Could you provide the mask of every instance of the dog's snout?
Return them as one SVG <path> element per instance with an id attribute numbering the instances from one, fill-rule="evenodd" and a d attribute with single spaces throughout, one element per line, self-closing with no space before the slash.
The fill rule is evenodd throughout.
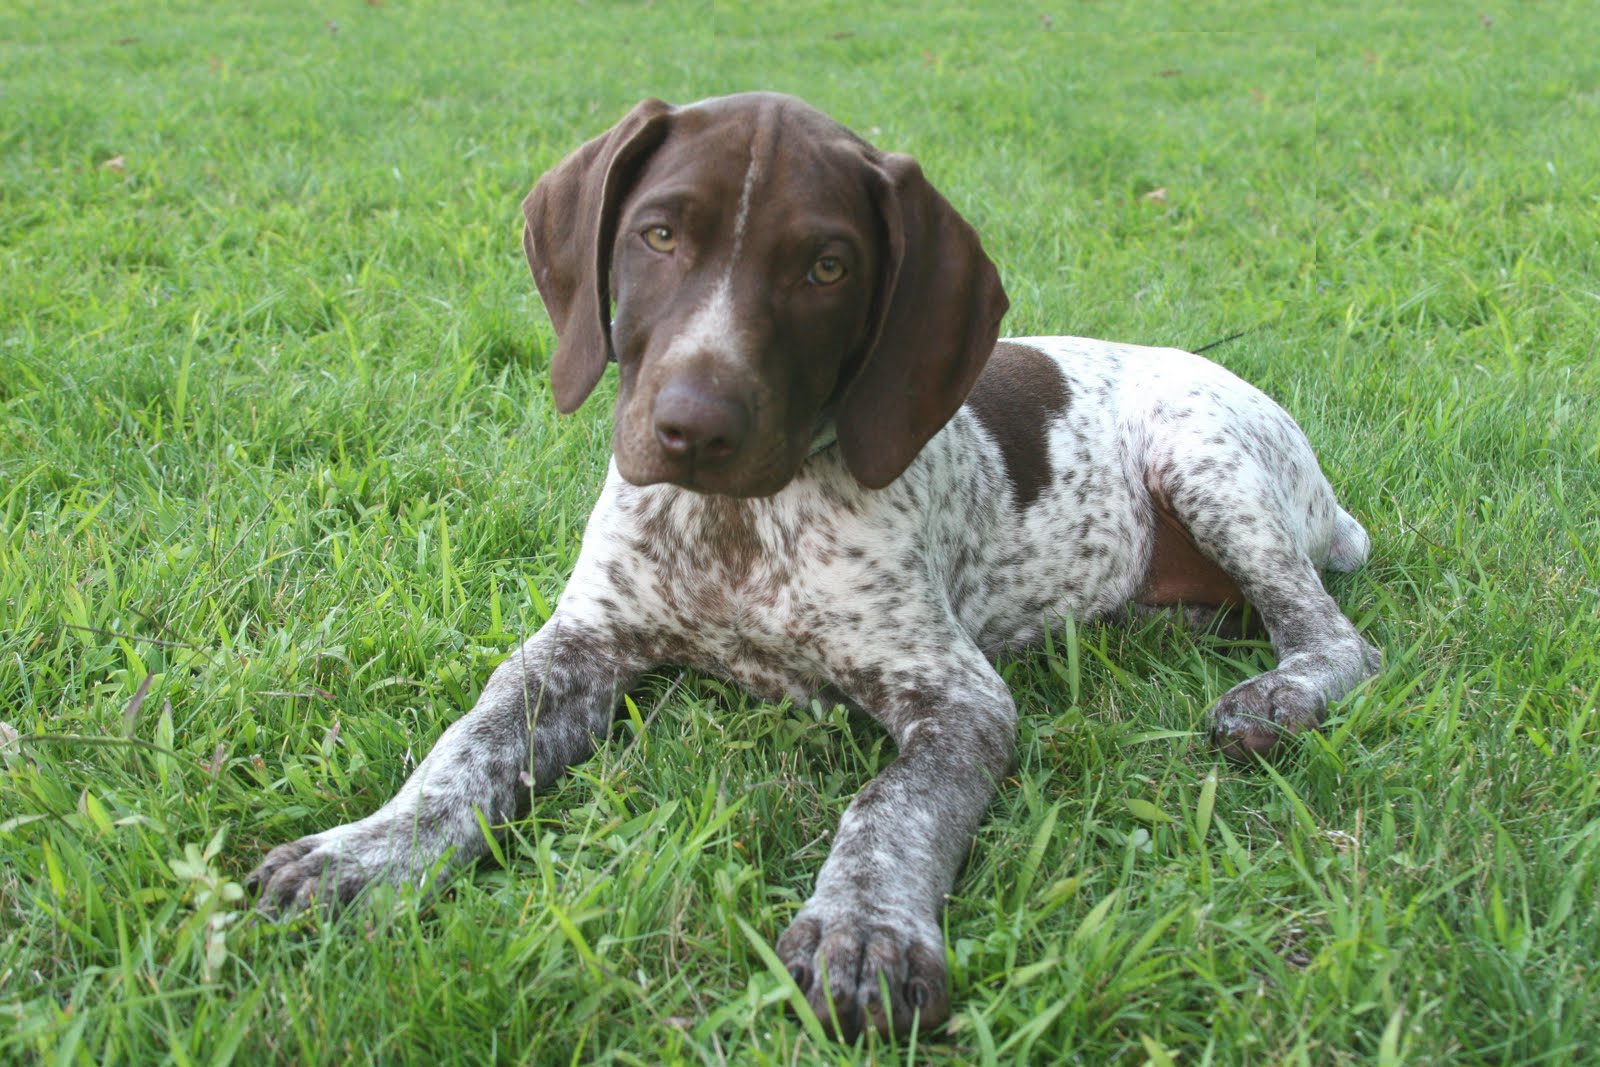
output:
<path id="1" fill-rule="evenodd" d="M 656 397 L 653 414 L 656 439 L 665 453 L 672 458 L 697 462 L 719 462 L 729 459 L 739 451 L 748 432 L 750 419 L 746 406 L 734 399 L 713 393 L 686 382 L 677 381 L 665 385 Z"/>

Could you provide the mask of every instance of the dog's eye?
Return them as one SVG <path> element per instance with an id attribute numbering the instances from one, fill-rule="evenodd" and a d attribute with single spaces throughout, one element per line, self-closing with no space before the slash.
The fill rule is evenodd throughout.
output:
<path id="1" fill-rule="evenodd" d="M 655 251 L 663 253 L 672 252 L 677 242 L 676 235 L 670 227 L 663 225 L 658 225 L 651 227 L 644 231 L 643 237 L 648 246 Z"/>
<path id="2" fill-rule="evenodd" d="M 824 286 L 835 284 L 845 276 L 846 270 L 845 266 L 837 257 L 825 256 L 818 259 L 812 266 L 807 276 L 807 280 L 813 284 Z"/>

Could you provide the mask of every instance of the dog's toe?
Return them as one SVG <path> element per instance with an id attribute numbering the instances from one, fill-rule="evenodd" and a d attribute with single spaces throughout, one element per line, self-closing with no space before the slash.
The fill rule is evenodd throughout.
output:
<path id="1" fill-rule="evenodd" d="M 294 898 L 304 880 L 302 871 L 307 857 L 313 854 L 317 846 L 316 837 L 307 837 L 274 848 L 244 880 L 244 885 L 258 893 L 257 910 L 267 915 L 287 914 L 295 910 Z"/>
<path id="2" fill-rule="evenodd" d="M 950 1015 L 949 980 L 943 947 L 935 929 L 930 936 L 865 909 L 857 913 L 826 917 L 803 912 L 779 940 L 777 952 L 814 1013 L 832 1036 L 851 1042 L 867 1030 L 904 1036 L 915 1027 L 926 1029 L 939 1025 Z"/>
<path id="3" fill-rule="evenodd" d="M 323 881 L 332 856 L 320 850 L 317 836 L 301 839 L 275 848 L 246 879 L 246 885 L 258 891 L 257 909 L 268 916 L 287 916 L 301 910 L 313 901 L 318 884 Z"/>
<path id="4" fill-rule="evenodd" d="M 371 883 L 391 875 L 393 857 L 386 850 L 364 847 L 359 835 L 341 834 L 336 830 L 303 838 L 275 848 L 246 879 L 246 885 L 258 889 L 257 909 L 268 916 L 288 916 L 312 906 L 334 909 L 352 902 Z"/>

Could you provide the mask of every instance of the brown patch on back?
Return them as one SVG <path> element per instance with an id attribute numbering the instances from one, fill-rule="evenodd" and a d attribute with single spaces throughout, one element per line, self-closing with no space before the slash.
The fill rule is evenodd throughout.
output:
<path id="1" fill-rule="evenodd" d="M 1158 607 L 1181 605 L 1227 608 L 1244 606 L 1247 602 L 1236 582 L 1216 563 L 1201 552 L 1190 533 L 1173 511 L 1165 493 L 1152 486 L 1151 497 L 1155 515 L 1154 538 L 1148 567 L 1143 585 L 1135 598 L 1138 603 Z"/>
<path id="2" fill-rule="evenodd" d="M 997 442 L 1019 507 L 1031 505 L 1051 481 L 1053 476 L 1046 433 L 1050 419 L 1066 410 L 1071 394 L 1056 362 L 1035 348 L 1010 342 L 1000 342 L 965 402 Z"/>

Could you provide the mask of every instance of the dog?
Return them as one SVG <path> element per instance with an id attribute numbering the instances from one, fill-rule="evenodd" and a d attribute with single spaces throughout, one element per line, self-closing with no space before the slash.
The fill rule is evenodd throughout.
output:
<path id="1" fill-rule="evenodd" d="M 373 815 L 273 849 L 251 876 L 269 912 L 351 899 L 373 881 L 401 882 L 466 864 L 488 851 L 480 820 L 502 825 L 606 735 L 621 696 L 650 667 L 682 663 L 735 682 L 760 698 L 847 703 L 877 720 L 897 745 L 896 759 L 849 804 L 811 896 L 776 943 L 777 953 L 824 1026 L 842 1038 L 938 1025 L 951 1009 L 940 913 L 993 791 L 1014 764 L 1016 707 L 991 658 L 1037 642 L 1055 624 L 1167 611 L 1200 626 L 1247 605 L 1269 634 L 1279 665 L 1225 692 L 1211 713 L 1211 734 L 1229 756 L 1267 755 L 1282 736 L 1318 726 L 1327 706 L 1377 671 L 1380 658 L 1324 590 L 1318 568 L 1350 571 L 1366 560 L 1369 536 L 1337 502 L 1300 427 L 1270 399 L 1217 365 L 1190 353 L 1063 336 L 997 340 L 1008 297 L 976 234 L 906 155 L 881 152 L 799 99 L 752 92 L 677 107 L 647 99 L 540 179 L 524 202 L 526 257 L 558 338 L 549 369 L 557 409 L 575 411 L 614 360 L 618 369 L 612 461 L 570 581 L 547 623 L 494 671 L 472 711 L 446 730 L 397 795 Z"/>

